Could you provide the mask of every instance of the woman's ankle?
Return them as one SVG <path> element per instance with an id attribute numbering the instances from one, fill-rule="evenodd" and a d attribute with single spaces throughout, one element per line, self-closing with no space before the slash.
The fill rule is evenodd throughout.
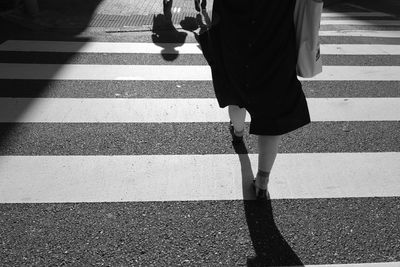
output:
<path id="1" fill-rule="evenodd" d="M 234 134 L 238 137 L 243 137 L 244 135 L 244 128 L 243 126 L 242 130 L 239 131 L 234 128 Z"/>
<path id="2" fill-rule="evenodd" d="M 244 123 L 242 123 L 244 124 L 238 127 L 237 124 L 235 128 L 235 124 L 231 121 L 230 122 L 230 126 L 232 131 L 234 135 L 238 137 L 242 137 L 244 136 L 244 132 L 245 128 Z"/>
<path id="3" fill-rule="evenodd" d="M 267 185 L 268 186 L 270 172 L 264 171 L 259 169 L 256 176 L 256 183 L 259 188 L 263 189 L 267 189 Z"/>

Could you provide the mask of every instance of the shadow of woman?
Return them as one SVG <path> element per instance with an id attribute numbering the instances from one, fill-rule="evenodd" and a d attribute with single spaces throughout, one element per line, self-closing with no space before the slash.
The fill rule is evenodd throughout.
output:
<path id="1" fill-rule="evenodd" d="M 172 15 L 171 10 L 173 1 L 171 0 L 167 2 L 163 1 L 163 14 L 159 14 L 153 17 L 152 39 L 153 43 L 163 48 L 161 54 L 164 59 L 168 61 L 172 61 L 176 59 L 180 55 L 176 48 L 184 44 L 188 33 L 178 31 L 173 24 L 172 19 Z"/>
<path id="2" fill-rule="evenodd" d="M 302 266 L 303 264 L 299 258 L 281 234 L 274 221 L 272 204 L 270 200 L 266 201 L 260 201 L 254 200 L 255 198 L 254 192 L 250 190 L 254 176 L 251 167 L 251 163 L 245 145 L 240 143 L 238 144 L 234 144 L 234 148 L 238 155 L 241 166 L 245 214 L 248 227 L 254 250 L 256 256 L 247 259 L 247 266 Z"/>

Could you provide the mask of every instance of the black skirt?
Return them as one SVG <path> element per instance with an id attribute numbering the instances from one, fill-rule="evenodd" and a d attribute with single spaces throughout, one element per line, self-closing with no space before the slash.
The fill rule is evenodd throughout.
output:
<path id="1" fill-rule="evenodd" d="M 213 83 L 216 97 L 221 108 L 231 105 L 237 105 L 245 108 L 251 114 L 250 133 L 260 135 L 280 135 L 296 129 L 309 123 L 310 118 L 306 100 L 296 73 L 296 65 L 297 55 L 295 43 L 295 32 L 293 18 L 295 0 L 214 0 L 212 17 L 213 23 L 210 30 L 200 35 L 200 42 L 204 55 L 211 66 Z"/>

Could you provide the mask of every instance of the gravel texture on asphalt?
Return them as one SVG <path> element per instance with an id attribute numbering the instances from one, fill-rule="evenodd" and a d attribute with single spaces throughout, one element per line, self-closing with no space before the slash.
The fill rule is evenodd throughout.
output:
<path id="1" fill-rule="evenodd" d="M 274 200 L 270 203 L 250 201 L 146 202 L 106 203 L 18 204 L 0 204 L 0 261 L 2 266 L 46 266 L 57 265 L 80 266 L 95 265 L 120 266 L 247 266 L 382 262 L 400 261 L 400 197 L 383 198 L 358 198 Z M 101 124 L 69 123 L 0 123 L 0 155 L 78 155 L 233 154 L 227 123 L 197 123 L 131 124 L 105 123 Z M 0 80 L 0 97 L 34 97 L 113 98 L 214 98 L 211 81 L 192 82 L 187 81 L 35 81 Z M 279 153 L 400 152 L 400 122 L 315 122 L 285 136 L 279 149 Z M 182 28 L 177 20 L 176 30 L 165 31 L 152 26 L 103 28 L 99 27 L 67 29 L 56 32 L 34 32 L 0 19 L 0 43 L 8 39 L 125 42 L 151 42 L 155 40 L 173 42 L 196 42 L 195 34 Z M 202 56 L 180 55 L 174 61 L 166 61 L 159 55 L 97 55 L 29 53 L 1 53 L 0 62 L 21 62 L 98 64 L 206 64 Z M 400 82 L 364 81 L 303 81 L 303 89 L 307 97 L 399 97 Z M 324 56 L 325 65 L 399 65 L 399 56 Z M 353 37 L 321 36 L 320 44 L 400 44 L 399 38 Z M 69 12 L 74 15 L 84 14 L 83 20 L 88 26 L 93 11 L 99 2 L 74 0 L 75 4 L 87 5 L 74 14 L 76 6 L 70 4 L 66 10 L 59 2 L 45 0 L 57 7 L 56 12 Z M 398 3 L 392 0 L 378 1 L 351 0 L 351 2 L 373 10 L 399 15 Z M 400 30 L 399 26 L 367 26 L 323 25 L 320 30 Z M 361 11 L 357 8 L 344 5 L 331 6 L 324 11 Z M 246 134 L 245 138 L 249 153 L 256 153 L 256 140 Z M 114 14 L 121 5 L 99 5 L 98 13 L 106 14 L 111 7 Z M 153 5 L 147 9 L 159 12 L 160 6 Z M 183 28 L 188 29 L 191 20 L 187 20 Z M 146 7 L 142 5 L 135 10 L 144 11 Z"/>
<path id="2" fill-rule="evenodd" d="M 37 97 L 50 98 L 215 98 L 214 90 L 212 85 L 212 81 L 104 81 L 88 80 L 84 81 L 62 80 L 51 81 L 41 80 L 0 80 L 0 97 L 26 97 L 33 98 Z M 338 98 L 361 97 L 399 97 L 400 81 L 302 81 L 303 89 L 306 97 L 319 98 Z"/>
<path id="3" fill-rule="evenodd" d="M 64 53 L 42 52 L 20 52 L 0 51 L 0 63 L 20 63 L 43 64 L 85 64 L 108 65 L 208 65 L 202 54 L 177 54 L 173 55 L 167 54 L 135 54 L 113 53 Z M 396 66 L 400 65 L 400 55 L 321 55 L 324 66 L 334 65 L 351 66 Z M 168 60 L 173 58 L 173 60 Z"/>
<path id="4" fill-rule="evenodd" d="M 400 230 L 398 223 L 400 216 L 400 198 L 353 198 L 345 199 L 274 200 L 270 203 L 251 201 L 154 202 L 134 203 L 4 204 L 0 205 L 0 237 L 0 260 L 3 266 L 40 265 L 96 265 L 119 266 L 123 265 L 146 266 L 246 266 L 292 265 L 309 264 L 357 263 L 400 260 Z"/>
<path id="5" fill-rule="evenodd" d="M 142 155 L 163 154 L 167 155 L 178 154 L 235 154 L 233 147 L 227 123 L 85 123 L 22 123 L 14 124 L 0 123 L 0 155 Z M 400 152 L 400 122 L 314 122 L 284 136 L 278 153 L 323 153 L 346 152 Z M 257 138 L 245 134 L 245 140 L 248 153 L 257 153 Z M 246 124 L 246 132 L 250 125 Z"/>

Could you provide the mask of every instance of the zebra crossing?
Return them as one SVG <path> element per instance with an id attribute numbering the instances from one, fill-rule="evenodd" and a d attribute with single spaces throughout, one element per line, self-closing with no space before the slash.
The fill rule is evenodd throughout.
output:
<path id="1" fill-rule="evenodd" d="M 0 122 L 6 122 L 11 123 L 16 122 L 27 123 L 31 122 L 60 123 L 105 123 L 109 122 L 120 123 L 174 123 L 207 122 L 226 122 L 229 118 L 225 110 L 220 109 L 214 99 L 199 98 L 185 99 L 80 99 L 73 98 L 61 99 L 38 98 L 31 104 L 32 100 L 28 98 L 2 98 L 0 102 L 3 108 L 11 111 L 0 115 Z M 311 98 L 307 100 L 312 121 L 398 121 L 400 117 L 399 109 L 400 103 L 400 98 Z M 250 122 L 250 116 L 245 119 Z M 28 106 L 27 111 L 23 111 Z"/>
<path id="2" fill-rule="evenodd" d="M 8 40 L 1 45 L 0 51 L 39 52 L 45 52 L 96 53 L 106 53 L 110 54 L 115 53 L 122 53 L 126 54 L 130 53 L 137 54 L 143 53 L 150 54 L 160 54 L 165 49 L 172 54 L 202 54 L 201 50 L 198 44 L 194 43 L 186 43 L 182 44 L 172 43 L 167 43 L 163 44 L 163 48 L 153 43 L 134 43 L 130 42 L 122 43 L 98 42 L 83 43 L 81 42 L 50 41 Z M 388 55 L 399 55 L 399 49 L 400 45 L 364 44 L 322 44 L 321 47 L 322 54 L 327 55 Z M 393 36 L 400 38 L 397 34 Z"/>
<path id="3" fill-rule="evenodd" d="M 2 198 L 14 203 L 23 202 L 43 203 L 50 202 L 99 202 L 138 201 L 192 201 L 252 199 L 251 181 L 252 173 L 248 170 L 244 179 L 235 155 L 171 155 L 167 157 L 162 155 L 136 155 L 132 156 L 40 156 L 10 156 L 1 158 L 8 167 L 0 172 L 3 177 L 10 178 L 2 182 L 4 188 L 9 190 L 2 193 Z M 366 197 L 396 197 L 400 190 L 398 181 L 400 156 L 392 151 L 383 153 L 301 153 L 280 155 L 274 171 L 276 178 L 271 183 L 271 197 L 278 199 Z M 299 166 L 295 171 L 300 173 L 293 182 L 292 178 L 292 166 Z M 250 161 L 253 167 L 257 161 L 255 155 L 250 155 Z M 132 182 L 132 177 L 148 177 L 148 179 L 136 179 Z M 149 183 L 162 186 L 147 188 Z M 176 193 L 177 188 L 185 188 L 183 192 Z M 42 191 L 47 187 L 54 189 L 47 192 Z M 375 177 L 379 177 L 380 181 L 376 183 Z M 347 176 L 353 174 L 351 179 Z M 201 180 L 194 177 L 202 177 Z M 323 171 L 320 166 L 324 166 Z"/>
<path id="4" fill-rule="evenodd" d="M 153 86 L 152 82 L 165 83 L 165 97 L 150 95 L 138 98 L 120 95 L 114 86 L 115 97 L 96 96 L 90 97 L 68 96 L 68 91 L 61 97 L 0 96 L 0 126 L 2 139 L 0 143 L 0 205 L 39 205 L 43 204 L 94 203 L 139 203 L 158 203 L 195 202 L 200 203 L 245 200 L 254 200 L 251 183 L 257 159 L 254 140 L 246 134 L 249 156 L 237 155 L 230 146 L 227 128 L 228 111 L 219 109 L 216 100 L 205 92 L 198 97 L 182 96 L 174 91 L 187 82 L 202 83 L 211 90 L 211 74 L 197 43 L 157 45 L 149 42 L 113 42 L 99 41 L 87 42 L 40 40 L 8 40 L 0 45 L 0 53 L 12 53 L 18 60 L 29 54 L 38 55 L 39 63 L 0 61 L 0 85 L 13 81 L 26 81 L 34 86 L 36 80 L 49 83 L 35 89 L 45 91 L 54 89 L 58 82 L 63 83 L 62 90 L 76 90 L 67 84 L 89 81 L 106 82 L 126 82 L 135 90 L 139 83 L 146 88 Z M 273 201 L 325 201 L 328 209 L 335 210 L 335 203 L 342 201 L 381 201 L 389 206 L 396 206 L 400 195 L 400 141 L 399 137 L 400 105 L 400 65 L 357 65 L 357 58 L 349 65 L 325 65 L 323 73 L 313 78 L 300 80 L 316 92 L 317 97 L 307 97 L 312 123 L 308 126 L 288 135 L 281 145 L 270 184 L 270 194 Z M 321 30 L 322 44 L 321 48 L 322 58 L 334 57 L 340 60 L 350 56 L 372 56 L 378 61 L 384 56 L 392 56 L 394 63 L 400 54 L 400 29 L 393 30 L 393 26 L 400 26 L 399 21 L 379 12 L 352 12 L 347 14 L 331 12 L 323 14 Z M 154 63 L 161 60 L 160 53 L 176 54 L 180 57 L 193 56 L 191 64 L 149 64 L 145 61 L 119 64 L 61 63 L 48 64 L 40 63 L 40 53 L 51 54 L 74 53 L 78 58 L 136 54 L 151 56 Z M 393 86 L 395 95 L 375 97 L 361 91 L 355 96 L 326 97 L 322 91 L 318 96 L 318 85 L 325 82 L 334 92 L 339 84 L 351 88 L 361 82 L 389 83 Z M 389 266 L 396 266 L 400 259 L 395 248 L 384 256 L 372 258 L 355 254 L 345 260 L 331 258 L 326 264 L 356 262 L 384 261 Z M 322 259 L 298 249 L 308 265 L 320 263 Z M 392 228 L 393 236 L 386 236 L 381 246 L 399 239 L 398 230 Z M 351 44 L 327 42 L 335 38 L 345 38 L 355 39 Z M 361 38 L 382 38 L 378 43 L 356 43 Z M 370 25 L 378 26 L 380 30 L 357 28 Z M 398 212 L 389 215 L 389 221 L 398 219 Z M 389 39 L 399 40 L 394 42 L 384 43 Z M 322 26 L 337 27 L 327 30 Z M 372 20 L 363 17 L 382 18 Z M 3 88 L 11 92 L 15 88 Z M 378 87 L 370 90 L 382 90 Z"/>

